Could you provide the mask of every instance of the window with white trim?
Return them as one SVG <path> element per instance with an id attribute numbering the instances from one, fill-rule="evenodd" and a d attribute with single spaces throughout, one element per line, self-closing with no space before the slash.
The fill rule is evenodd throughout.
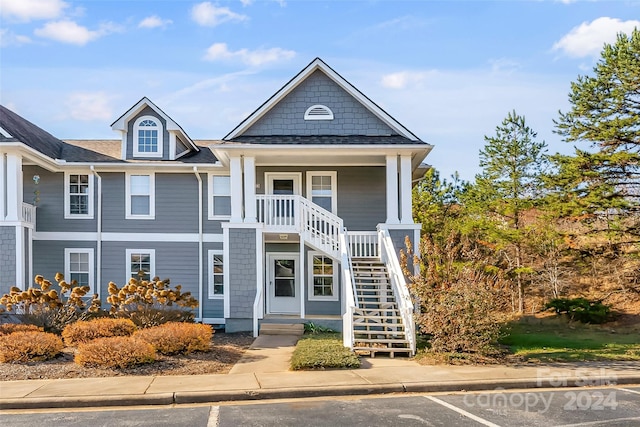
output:
<path id="1" fill-rule="evenodd" d="M 154 174 L 144 174 L 126 173 L 126 219 L 155 219 L 155 178 Z"/>
<path id="2" fill-rule="evenodd" d="M 209 292 L 208 290 L 209 299 L 223 298 L 225 289 L 224 275 L 225 269 L 223 250 L 208 250 L 208 284 Z"/>
<path id="3" fill-rule="evenodd" d="M 64 279 L 71 284 L 74 280 L 77 284 L 74 286 L 89 286 L 90 289 L 89 294 L 94 292 L 94 248 L 65 248 L 64 254 L 65 258 L 64 264 L 65 268 Z"/>
<path id="4" fill-rule="evenodd" d="M 135 121 L 133 128 L 133 153 L 134 157 L 162 157 L 163 153 L 163 128 L 159 119 L 152 116 L 142 116 Z"/>
<path id="5" fill-rule="evenodd" d="M 321 207 L 335 214 L 337 213 L 337 173 L 334 171 L 325 172 L 313 171 L 307 171 L 307 198 Z"/>
<path id="6" fill-rule="evenodd" d="M 231 213 L 231 191 L 230 176 L 224 175 L 209 174 L 209 219 L 226 219 L 230 217 Z"/>
<path id="7" fill-rule="evenodd" d="M 65 209 L 64 216 L 67 219 L 77 218 L 84 219 L 89 219 L 93 218 L 93 175 L 89 174 L 82 174 L 65 172 L 64 177 L 65 194 L 64 205 Z"/>
<path id="8" fill-rule="evenodd" d="M 309 268 L 309 300 L 317 300 L 338 301 L 338 283 L 337 270 L 334 260 L 320 252 L 309 252 L 309 258 L 308 262 Z"/>
<path id="9" fill-rule="evenodd" d="M 126 263 L 128 274 L 127 272 L 126 283 L 131 277 L 139 280 L 149 280 L 155 277 L 155 249 L 126 249 Z"/>

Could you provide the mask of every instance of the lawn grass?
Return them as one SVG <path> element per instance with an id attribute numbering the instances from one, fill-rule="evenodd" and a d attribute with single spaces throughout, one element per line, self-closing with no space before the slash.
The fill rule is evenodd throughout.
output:
<path id="1" fill-rule="evenodd" d="M 341 334 L 335 333 L 317 333 L 304 335 L 298 342 L 291 359 L 290 366 L 291 370 L 343 369 L 348 369 L 359 368 L 360 364 L 359 358 L 351 351 L 347 348 L 343 346 Z"/>
<path id="2" fill-rule="evenodd" d="M 606 325 L 588 325 L 553 317 L 526 321 L 521 320 L 510 324 L 507 329 L 507 334 L 500 340 L 501 344 L 508 346 L 511 353 L 525 360 L 547 362 L 561 362 L 598 360 L 621 361 L 640 360 L 640 334 L 637 327 L 612 328 Z"/>

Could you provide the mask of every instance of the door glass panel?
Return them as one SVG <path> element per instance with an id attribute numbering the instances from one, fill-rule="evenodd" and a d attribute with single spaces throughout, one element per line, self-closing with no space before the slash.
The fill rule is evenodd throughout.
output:
<path id="1" fill-rule="evenodd" d="M 273 195 L 294 195 L 294 183 L 292 179 L 273 179 Z"/>
<path id="2" fill-rule="evenodd" d="M 295 261 L 291 259 L 283 259 L 279 260 L 277 258 L 274 262 L 274 296 L 279 297 L 295 297 Z"/>

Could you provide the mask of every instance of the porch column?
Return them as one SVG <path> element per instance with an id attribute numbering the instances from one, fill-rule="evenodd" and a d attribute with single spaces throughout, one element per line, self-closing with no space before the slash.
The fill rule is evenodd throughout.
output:
<path id="1" fill-rule="evenodd" d="M 412 190 L 411 181 L 412 177 L 411 164 L 411 156 L 407 155 L 402 155 L 400 158 L 400 190 L 401 212 L 401 224 L 413 224 L 412 211 Z"/>
<path id="2" fill-rule="evenodd" d="M 7 154 L 6 161 L 6 208 L 6 221 L 17 221 L 21 220 L 22 212 L 22 201 L 23 197 L 22 192 L 22 157 L 15 154 Z"/>
<path id="3" fill-rule="evenodd" d="M 398 213 L 398 186 L 397 155 L 386 155 L 386 193 L 387 215 L 386 224 L 399 224 Z"/>
<path id="4" fill-rule="evenodd" d="M 5 193 L 6 183 L 6 170 L 5 166 L 6 160 L 6 156 L 4 152 L 0 152 L 0 221 L 4 221 L 6 214 Z"/>
<path id="5" fill-rule="evenodd" d="M 255 157 L 244 157 L 244 200 L 245 214 L 244 223 L 254 223 L 257 221 L 256 214 L 256 194 L 255 187 L 256 183 L 255 176 Z"/>
<path id="6" fill-rule="evenodd" d="M 231 198 L 231 214 L 230 223 L 242 223 L 242 210 L 243 188 L 242 169 L 241 158 L 239 157 L 230 157 L 230 164 Z"/>

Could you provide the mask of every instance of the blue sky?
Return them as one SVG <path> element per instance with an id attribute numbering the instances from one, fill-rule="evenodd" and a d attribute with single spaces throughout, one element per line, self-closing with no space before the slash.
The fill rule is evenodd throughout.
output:
<path id="1" fill-rule="evenodd" d="M 515 109 L 549 146 L 551 152 L 569 152 L 572 148 L 551 131 L 559 110 L 567 111 L 570 85 L 580 74 L 589 74 L 605 42 L 613 42 L 618 32 L 630 33 L 633 27 L 640 27 L 640 1 L 418 1 L 388 0 L 366 1 L 248 0 L 199 2 L 170 0 L 150 1 L 0 0 L 0 102 L 62 139 L 118 138 L 109 125 L 143 96 L 148 96 L 196 139 L 220 139 L 313 59 L 319 57 L 422 139 L 436 146 L 427 160 L 447 178 L 457 170 L 463 179 L 471 180 L 478 171 L 478 155 L 486 135 L 491 135 L 508 112 Z"/>

